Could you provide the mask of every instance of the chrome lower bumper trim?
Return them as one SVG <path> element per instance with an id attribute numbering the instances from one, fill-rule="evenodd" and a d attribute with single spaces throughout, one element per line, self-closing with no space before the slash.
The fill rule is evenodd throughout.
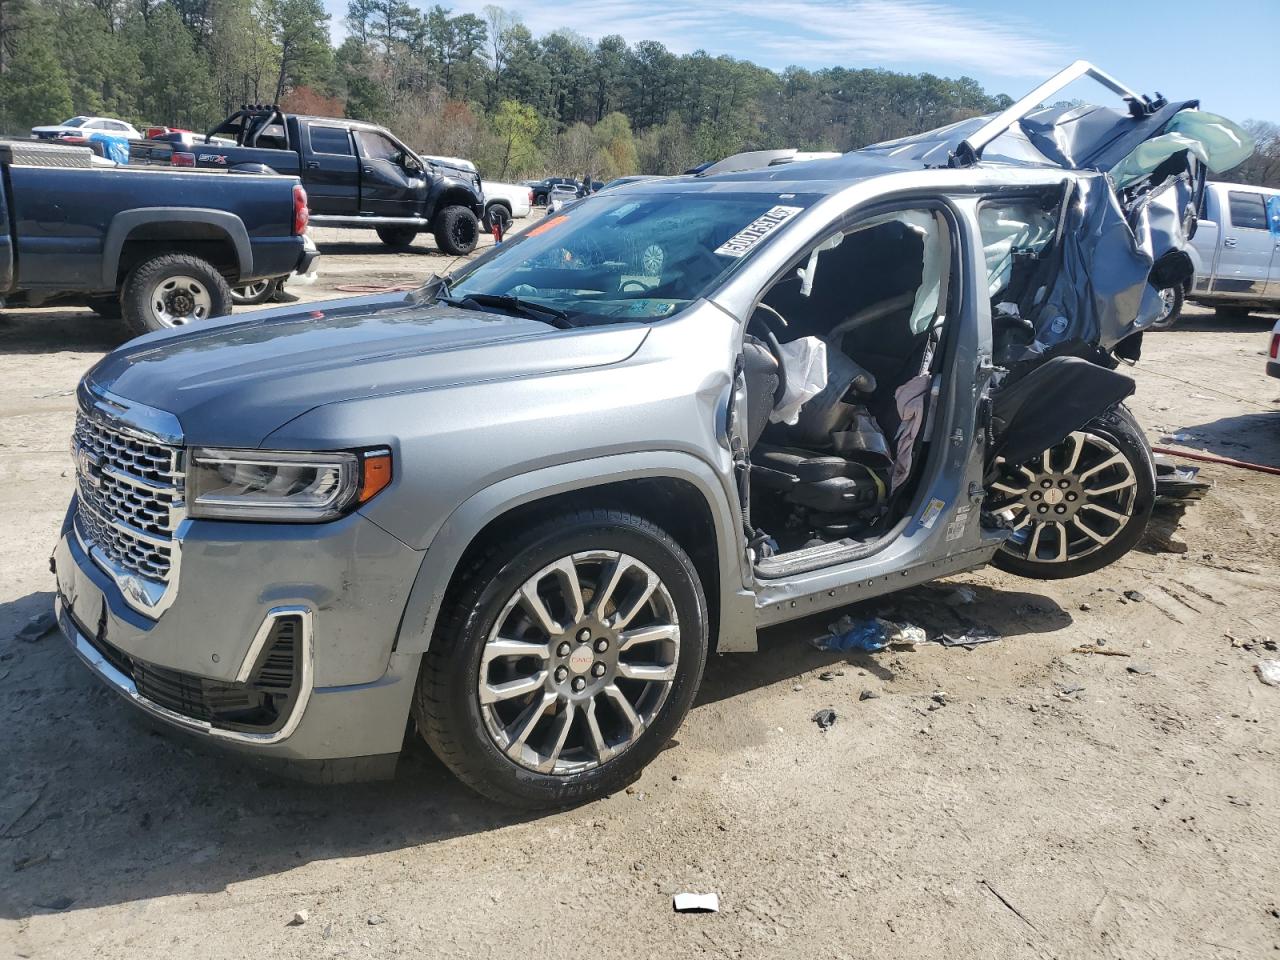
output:
<path id="1" fill-rule="evenodd" d="M 115 668 L 80 630 L 59 594 L 54 601 L 55 616 L 62 632 L 80 659 L 96 674 L 118 693 L 149 714 L 183 729 L 215 739 L 242 744 L 264 746 L 282 742 L 292 735 L 301 721 L 312 691 L 313 675 L 312 613 L 308 608 L 297 606 L 281 606 L 268 611 L 260 635 L 265 637 L 275 619 L 286 616 L 300 616 L 302 625 L 301 633 L 299 693 L 291 711 L 282 727 L 277 731 L 259 734 L 221 729 L 208 722 L 187 716 L 155 703 L 140 693 L 133 680 Z"/>

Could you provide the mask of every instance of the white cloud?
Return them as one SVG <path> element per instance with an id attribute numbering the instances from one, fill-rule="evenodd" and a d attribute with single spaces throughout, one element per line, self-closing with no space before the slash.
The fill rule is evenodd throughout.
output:
<path id="1" fill-rule="evenodd" d="M 998 22 L 942 0 L 788 0 L 751 4 L 721 0 L 579 0 L 566 4 L 553 4 L 540 0 L 509 0 L 501 6 L 518 15 L 536 35 L 566 27 L 594 38 L 616 33 L 633 42 L 656 39 L 678 54 L 702 48 L 714 54 L 727 54 L 773 66 L 908 66 L 943 73 L 975 71 L 994 76 L 1043 78 L 1072 59 L 1062 47 L 1019 18 L 1004 17 Z M 461 0 L 450 5 L 455 13 L 482 13 L 485 0 Z"/>

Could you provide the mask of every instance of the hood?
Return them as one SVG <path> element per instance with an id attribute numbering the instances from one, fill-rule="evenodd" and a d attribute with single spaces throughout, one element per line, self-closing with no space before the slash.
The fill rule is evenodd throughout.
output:
<path id="1" fill-rule="evenodd" d="M 316 406 L 353 399 L 415 391 L 485 380 L 500 380 L 618 363 L 636 352 L 649 330 L 638 323 L 563 331 L 536 320 L 430 304 L 419 292 L 320 303 L 308 309 L 289 308 L 212 321 L 196 329 L 153 334 L 134 340 L 107 356 L 85 376 L 91 386 L 176 415 L 188 442 L 239 447 L 256 447 L 274 430 Z"/>

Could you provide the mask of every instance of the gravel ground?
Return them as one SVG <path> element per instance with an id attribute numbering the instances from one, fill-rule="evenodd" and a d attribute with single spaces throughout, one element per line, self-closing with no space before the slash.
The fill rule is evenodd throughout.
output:
<path id="1" fill-rule="evenodd" d="M 832 616 L 766 631 L 759 655 L 721 657 L 711 664 L 698 702 L 674 743 L 628 791 L 580 809 L 540 816 L 518 815 L 474 798 L 423 749 L 411 749 L 392 783 L 321 788 L 274 780 L 133 723 L 132 711 L 90 677 L 56 634 L 27 644 L 15 632 L 52 602 L 47 558 L 73 487 L 67 448 L 78 376 L 127 336 L 122 326 L 77 309 L 6 311 L 0 318 L 0 570 L 0 719 L 0 954 L 22 957 L 190 958 L 574 955 L 602 957 L 1084 957 L 1223 958 L 1280 956 L 1280 743 L 1280 690 L 1259 683 L 1253 664 L 1277 655 L 1280 480 L 1263 474 L 1206 466 L 1214 489 L 1182 519 L 1186 554 L 1145 546 L 1106 571 L 1049 585 L 985 571 L 867 605 L 938 632 L 967 622 L 997 629 L 1004 639 L 969 651 L 930 647 L 844 659 L 807 645 Z M 1195 307 L 1174 331 L 1149 337 L 1133 405 L 1153 438 L 1179 433 L 1185 446 L 1280 465 L 1280 381 L 1266 379 L 1262 354 L 1273 318 L 1223 323 Z M 387 254 L 363 235 L 322 231 L 322 281 L 298 292 L 307 299 L 337 296 L 340 284 L 409 282 L 449 263 L 423 242 L 409 254 Z M 717 891 L 719 914 L 673 914 L 672 893 Z M 1100 642 L 1131 657 L 1076 654 L 1073 647 Z M 838 720 L 823 733 L 809 718 L 829 706 Z M 972 602 L 958 603 L 957 584 L 972 587 Z"/>

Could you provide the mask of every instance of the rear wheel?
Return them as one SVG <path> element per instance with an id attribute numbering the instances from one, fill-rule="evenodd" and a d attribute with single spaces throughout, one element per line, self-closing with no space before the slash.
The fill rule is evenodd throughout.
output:
<path id="1" fill-rule="evenodd" d="M 505 203 L 494 203 L 486 207 L 482 225 L 485 231 L 491 233 L 495 222 L 502 222 L 504 233 L 514 218 L 510 209 Z"/>
<path id="2" fill-rule="evenodd" d="M 418 233 L 418 229 L 411 226 L 376 227 L 376 233 L 382 243 L 393 248 L 402 249 L 411 246 Z"/>
<path id="3" fill-rule="evenodd" d="M 281 283 L 281 279 L 264 279 L 240 286 L 232 288 L 232 302 L 237 305 L 254 305 L 266 302 L 273 297 Z"/>
<path id="4" fill-rule="evenodd" d="M 439 249 L 446 254 L 456 256 L 469 254 L 474 250 L 478 242 L 480 230 L 480 223 L 474 212 L 467 207 L 457 206 L 448 206 L 439 212 L 433 225 L 433 235 Z"/>
<path id="5" fill-rule="evenodd" d="M 419 729 L 435 753 L 468 785 L 499 802 L 526 807 L 554 807 L 591 800 L 617 791 L 635 779 L 672 736 L 690 708 L 703 672 L 708 646 L 706 598 L 691 560 L 669 535 L 645 519 L 613 510 L 585 510 L 566 514 L 528 530 L 487 553 L 454 585 L 419 678 L 413 708 Z"/>
<path id="6" fill-rule="evenodd" d="M 1027 463 L 1015 466 L 1002 463 L 1001 475 L 988 488 L 987 509 L 1007 516 L 1014 528 L 992 560 L 997 567 L 1019 575 L 1039 579 L 1054 579 L 1078 576 L 1105 567 L 1127 553 L 1139 541 L 1150 517 L 1155 495 L 1154 462 L 1149 445 L 1130 412 L 1122 405 L 1095 420 Z"/>
<path id="7" fill-rule="evenodd" d="M 231 313 L 233 296 L 226 280 L 214 266 L 201 258 L 185 254 L 171 254 L 157 257 L 144 262 L 134 269 L 125 283 L 122 299 L 123 317 L 138 334 L 187 325 Z"/>

